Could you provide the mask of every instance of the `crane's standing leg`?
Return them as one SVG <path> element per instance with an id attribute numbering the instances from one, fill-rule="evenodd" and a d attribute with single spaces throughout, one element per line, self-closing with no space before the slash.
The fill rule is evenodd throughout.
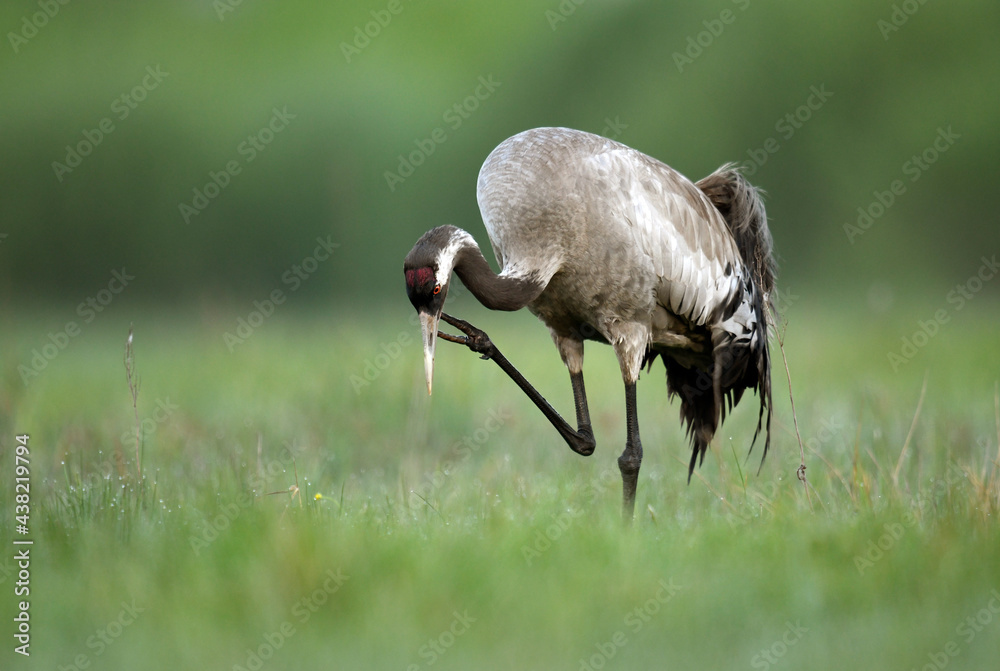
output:
<path id="1" fill-rule="evenodd" d="M 627 437 L 625 449 L 618 459 L 618 463 L 623 482 L 623 506 L 622 513 L 624 523 L 630 524 L 634 515 L 635 500 L 638 474 L 640 469 L 643 453 L 638 427 L 636 395 L 636 380 L 626 381 L 626 407 Z"/>
<path id="2" fill-rule="evenodd" d="M 627 526 L 633 521 L 637 483 L 643 454 L 639 431 L 637 412 L 636 387 L 645 353 L 645 344 L 648 340 L 648 335 L 638 327 L 618 324 L 610 334 L 614 349 L 618 358 L 625 389 L 627 435 L 625 448 L 618 460 L 623 482 L 623 521 Z"/>
<path id="3" fill-rule="evenodd" d="M 525 393 L 536 405 L 561 435 L 573 451 L 584 456 L 588 456 L 593 453 L 596 443 L 592 432 L 583 381 L 582 372 L 571 375 L 579 429 L 575 431 L 545 399 L 502 354 L 491 341 L 486 333 L 466 322 L 442 313 L 441 319 L 462 331 L 466 336 L 455 336 L 441 332 L 437 334 L 443 339 L 465 345 L 485 359 L 493 360 Z"/>

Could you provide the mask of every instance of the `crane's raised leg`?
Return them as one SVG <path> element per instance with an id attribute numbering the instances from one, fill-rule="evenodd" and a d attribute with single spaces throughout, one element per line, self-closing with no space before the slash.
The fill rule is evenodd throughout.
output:
<path id="1" fill-rule="evenodd" d="M 636 403 L 636 381 L 627 381 L 625 386 L 626 396 L 626 407 L 627 437 L 625 449 L 618 460 L 623 482 L 623 520 L 626 524 L 630 524 L 633 518 L 638 474 L 640 469 L 643 453 L 639 432 Z"/>
<path id="2" fill-rule="evenodd" d="M 466 336 L 456 336 L 441 332 L 437 334 L 442 339 L 465 345 L 485 359 L 493 360 L 522 390 L 537 406 L 565 440 L 573 451 L 584 456 L 592 455 L 596 445 L 591 427 L 582 373 L 570 374 L 579 429 L 574 430 L 545 399 L 502 354 L 492 342 L 486 333 L 466 322 L 442 313 L 441 319 L 463 332 Z"/>

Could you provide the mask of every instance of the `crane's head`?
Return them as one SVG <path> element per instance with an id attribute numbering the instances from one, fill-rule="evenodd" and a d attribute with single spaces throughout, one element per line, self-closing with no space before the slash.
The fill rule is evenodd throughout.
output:
<path id="1" fill-rule="evenodd" d="M 411 303 L 416 309 L 420 319 L 424 351 L 425 371 L 428 393 L 432 390 L 434 356 L 439 322 L 447 294 L 458 246 L 455 242 L 461 229 L 451 226 L 441 226 L 429 231 L 420 238 L 405 258 L 404 267 L 407 294 Z"/>

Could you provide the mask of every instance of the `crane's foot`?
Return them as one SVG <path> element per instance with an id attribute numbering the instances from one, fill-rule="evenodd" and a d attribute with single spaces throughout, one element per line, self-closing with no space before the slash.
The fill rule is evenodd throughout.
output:
<path id="1" fill-rule="evenodd" d="M 456 336 L 439 331 L 438 336 L 445 340 L 465 345 L 474 352 L 480 354 L 482 359 L 490 359 L 497 351 L 488 335 L 484 332 L 465 321 L 453 317 L 445 313 L 441 313 L 441 319 L 463 332 L 466 336 Z"/>

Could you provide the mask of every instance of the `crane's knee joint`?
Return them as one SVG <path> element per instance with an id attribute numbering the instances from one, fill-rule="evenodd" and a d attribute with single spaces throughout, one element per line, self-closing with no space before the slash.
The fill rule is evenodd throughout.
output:
<path id="1" fill-rule="evenodd" d="M 623 477 L 628 476 L 637 476 L 641 467 L 642 455 L 641 454 L 630 454 L 627 452 L 618 457 L 618 465 Z"/>
<path id="2" fill-rule="evenodd" d="M 583 456 L 589 456 L 593 454 L 596 448 L 596 441 L 590 428 L 587 427 L 578 429 L 578 438 L 571 443 L 571 447 L 573 451 Z"/>

